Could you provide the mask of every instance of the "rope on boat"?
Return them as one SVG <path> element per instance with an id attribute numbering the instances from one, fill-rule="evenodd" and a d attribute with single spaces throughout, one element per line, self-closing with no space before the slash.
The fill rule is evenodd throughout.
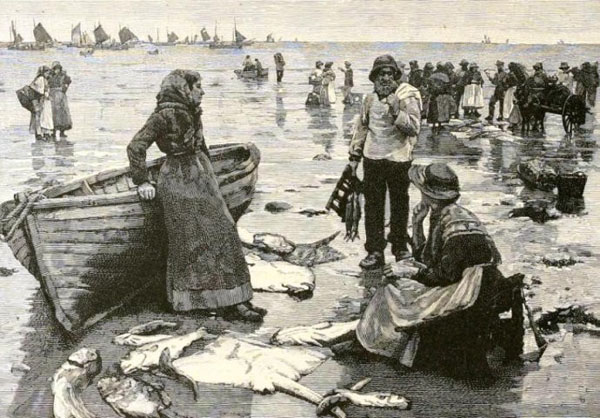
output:
<path id="1" fill-rule="evenodd" d="M 18 207 L 23 207 L 17 219 L 13 225 L 7 233 L 3 238 L 3 241 L 7 241 L 10 240 L 16 231 L 21 225 L 31 211 L 32 206 L 39 200 L 46 198 L 47 197 L 40 193 L 34 193 L 26 196 L 26 204 L 23 206 L 21 206 L 21 202 Z M 16 209 L 15 212 L 13 216 L 16 215 Z"/>

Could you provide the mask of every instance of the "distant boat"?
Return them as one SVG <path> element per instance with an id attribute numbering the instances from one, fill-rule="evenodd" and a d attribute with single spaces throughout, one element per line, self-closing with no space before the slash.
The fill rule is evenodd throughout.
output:
<path id="1" fill-rule="evenodd" d="M 488 36 L 484 34 L 484 40 L 483 38 L 482 43 L 486 44 L 490 44 L 492 43 L 490 37 L 488 37 Z"/>
<path id="2" fill-rule="evenodd" d="M 269 33 L 266 38 L 266 42 L 269 43 L 274 43 L 275 41 L 275 40 L 272 33 Z"/>
<path id="3" fill-rule="evenodd" d="M 203 42 L 208 42 L 212 39 L 204 26 L 201 30 L 201 34 Z"/>
<path id="4" fill-rule="evenodd" d="M 82 45 L 81 23 L 78 23 L 71 31 L 71 42 L 72 46 L 76 46 L 78 47 Z"/>
<path id="5" fill-rule="evenodd" d="M 215 38 L 214 36 L 213 41 L 209 44 L 209 48 L 214 49 L 240 49 L 244 46 L 253 44 L 253 40 L 248 40 L 242 33 L 237 30 L 236 23 L 234 19 L 234 39 L 230 42 L 225 42 L 220 40 L 217 34 L 215 24 Z"/>
<path id="6" fill-rule="evenodd" d="M 168 32 L 167 39 L 168 43 L 174 44 L 175 43 L 179 40 L 179 37 L 173 32 L 169 33 Z"/>
<path id="7" fill-rule="evenodd" d="M 45 45 L 45 46 L 54 44 L 53 43 L 53 39 L 40 22 L 34 28 L 33 33 L 37 44 L 41 45 Z"/>
<path id="8" fill-rule="evenodd" d="M 25 43 L 22 36 L 17 32 L 15 22 L 11 21 L 10 33 L 11 35 L 11 42 L 8 46 L 8 49 L 13 50 L 21 50 L 25 51 L 40 50 L 45 50 L 45 44 L 33 43 Z"/>
<path id="9" fill-rule="evenodd" d="M 149 42 L 152 43 L 153 43 L 153 39 L 152 36 L 148 35 L 147 37 Z"/>
<path id="10" fill-rule="evenodd" d="M 126 27 L 124 27 L 120 29 L 119 33 L 119 37 L 121 44 L 126 44 L 127 42 L 138 41 L 138 39 L 136 35 L 129 29 Z"/>
<path id="11" fill-rule="evenodd" d="M 565 43 L 561 38 L 557 43 L 557 44 L 561 44 L 561 45 L 565 44 Z"/>
<path id="12" fill-rule="evenodd" d="M 109 35 L 105 32 L 100 23 L 94 30 L 94 34 L 95 40 L 96 45 L 99 45 L 106 41 L 110 39 Z"/>

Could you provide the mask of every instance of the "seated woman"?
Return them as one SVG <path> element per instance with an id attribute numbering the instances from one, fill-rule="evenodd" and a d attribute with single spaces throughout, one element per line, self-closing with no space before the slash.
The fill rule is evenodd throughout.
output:
<path id="1" fill-rule="evenodd" d="M 419 267 L 405 272 L 410 278 L 393 283 L 379 289 L 370 302 L 357 328 L 357 337 L 362 346 L 368 351 L 396 359 L 406 366 L 445 366 L 471 374 L 488 373 L 486 354 L 491 326 L 498 318 L 498 314 L 511 308 L 513 285 L 495 268 L 501 261 L 497 248 L 482 224 L 474 214 L 456 203 L 459 196 L 459 183 L 456 174 L 445 164 L 432 164 L 428 166 L 412 166 L 409 172 L 410 181 L 421 191 L 422 200 L 413 211 L 413 254 Z M 425 237 L 422 224 L 429 213 L 430 219 L 429 235 Z"/>
<path id="2" fill-rule="evenodd" d="M 157 106 L 147 122 L 134 137 L 127 148 L 133 182 L 138 186 L 138 193 L 143 200 L 153 199 L 156 193 L 162 206 L 167 233 L 168 250 L 166 286 L 168 300 L 175 311 L 208 310 L 219 310 L 228 315 L 251 321 L 260 321 L 267 311 L 249 303 L 253 295 L 249 272 L 236 226 L 223 198 L 209 158 L 202 127 L 200 106 L 203 94 L 200 74 L 194 71 L 174 70 L 162 82 L 160 91 L 157 97 Z M 167 156 L 160 170 L 156 189 L 149 181 L 146 166 L 146 151 L 155 142 Z"/>

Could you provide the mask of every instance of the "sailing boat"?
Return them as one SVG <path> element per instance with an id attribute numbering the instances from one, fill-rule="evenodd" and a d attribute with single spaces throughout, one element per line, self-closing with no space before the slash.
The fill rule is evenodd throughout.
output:
<path id="1" fill-rule="evenodd" d="M 15 50 L 41 50 L 45 49 L 45 45 L 41 44 L 33 43 L 25 43 L 22 36 L 17 32 L 15 22 L 11 20 L 11 26 L 10 30 L 11 36 L 11 44 L 8 45 L 8 49 Z"/>
<path id="2" fill-rule="evenodd" d="M 234 29 L 233 38 L 232 42 L 228 42 L 220 41 L 217 35 L 216 28 L 215 24 L 215 37 L 213 38 L 213 42 L 209 43 L 209 48 L 214 49 L 240 49 L 246 45 L 250 45 L 254 42 L 252 40 L 248 40 L 242 33 L 238 31 L 235 19 L 234 20 Z"/>
<path id="3" fill-rule="evenodd" d="M 38 45 L 50 46 L 54 43 L 52 38 L 40 22 L 34 27 L 33 34 L 34 32 L 34 37 Z"/>
<path id="4" fill-rule="evenodd" d="M 101 25 L 102 24 L 98 24 L 98 26 L 94 29 L 93 34 L 94 32 L 95 43 L 97 47 L 101 47 L 102 43 L 103 43 L 111 38 L 108 35 L 104 30 Z"/>
<path id="5" fill-rule="evenodd" d="M 269 33 L 266 38 L 266 42 L 269 43 L 274 43 L 275 41 L 275 40 L 272 33 Z"/>
<path id="6" fill-rule="evenodd" d="M 170 44 L 175 44 L 179 39 L 179 37 L 173 32 L 169 32 L 171 33 L 167 33 L 167 42 Z"/>
<path id="7" fill-rule="evenodd" d="M 71 46 L 77 47 L 81 47 L 82 43 L 81 23 L 78 23 L 71 31 Z"/>
<path id="8" fill-rule="evenodd" d="M 209 42 L 211 38 L 205 27 L 204 26 L 201 30 L 202 41 L 205 42 Z"/>
<path id="9" fill-rule="evenodd" d="M 139 41 L 138 40 L 137 36 L 129 29 L 126 27 L 124 27 L 120 29 L 119 33 L 119 37 L 121 44 L 125 44 L 129 42 Z"/>

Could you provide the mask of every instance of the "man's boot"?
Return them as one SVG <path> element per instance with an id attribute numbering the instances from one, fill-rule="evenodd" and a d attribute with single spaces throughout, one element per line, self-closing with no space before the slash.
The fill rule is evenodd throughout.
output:
<path id="1" fill-rule="evenodd" d="M 494 117 L 495 108 L 495 104 L 492 102 L 490 102 L 489 107 L 489 113 L 487 117 L 485 119 L 490 122 L 492 122 Z"/>
<path id="2" fill-rule="evenodd" d="M 374 251 L 369 253 L 359 264 L 360 268 L 367 270 L 371 270 L 379 268 L 384 266 L 385 262 L 383 253 L 378 251 Z"/>
<path id="3" fill-rule="evenodd" d="M 503 115 L 503 100 L 504 99 L 500 100 L 499 110 L 499 114 L 497 118 L 497 121 L 502 121 L 504 120 Z"/>

